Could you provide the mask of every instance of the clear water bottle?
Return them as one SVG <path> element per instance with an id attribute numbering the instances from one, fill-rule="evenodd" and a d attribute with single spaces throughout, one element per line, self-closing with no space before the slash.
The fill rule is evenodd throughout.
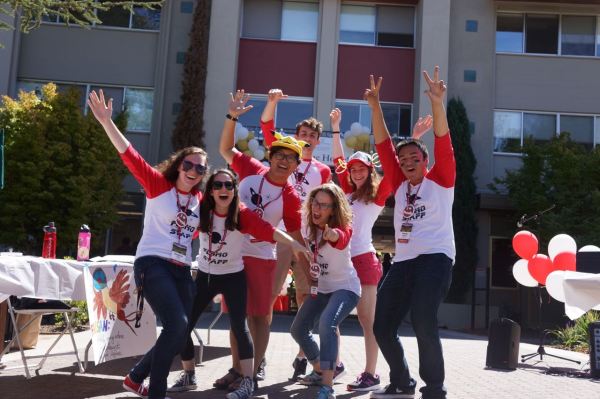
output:
<path id="1" fill-rule="evenodd" d="M 48 225 L 43 227 L 44 235 L 42 253 L 43 258 L 56 259 L 56 251 L 57 231 L 54 222 L 49 222 Z"/>
<path id="2" fill-rule="evenodd" d="M 78 236 L 77 261 L 84 261 L 89 259 L 90 250 L 91 242 L 91 232 L 89 227 L 85 224 L 83 224 L 80 229 Z"/>

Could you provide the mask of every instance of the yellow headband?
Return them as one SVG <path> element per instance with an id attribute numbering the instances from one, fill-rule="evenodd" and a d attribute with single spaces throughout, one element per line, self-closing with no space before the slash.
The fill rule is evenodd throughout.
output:
<path id="1" fill-rule="evenodd" d="M 277 131 L 272 131 L 276 140 L 272 142 L 271 147 L 283 147 L 291 150 L 297 153 L 301 159 L 302 155 L 302 151 L 303 147 L 308 147 L 311 145 L 306 142 L 301 140 L 297 140 L 297 139 L 291 136 L 285 136 Z"/>

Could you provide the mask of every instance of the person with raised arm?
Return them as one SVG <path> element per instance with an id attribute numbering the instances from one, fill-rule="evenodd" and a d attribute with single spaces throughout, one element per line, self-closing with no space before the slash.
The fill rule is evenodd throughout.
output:
<path id="1" fill-rule="evenodd" d="M 379 100 L 382 78 L 375 83 L 373 76 L 370 77 L 370 86 L 363 94 L 373 112 L 373 129 L 377 151 L 386 176 L 390 179 L 395 199 L 394 219 L 395 241 L 395 254 L 392 265 L 380 286 L 377 296 L 374 326 L 374 334 L 382 353 L 390 368 L 390 383 L 384 388 L 371 393 L 371 398 L 413 398 L 417 382 L 411 377 L 402 345 L 398 335 L 398 328 L 409 311 L 413 328 L 417 339 L 419 355 L 419 374 L 426 385 L 420 389 L 423 399 L 446 398 L 444 361 L 437 321 L 438 309 L 449 289 L 455 252 L 452 213 L 456 168 L 453 149 L 444 107 L 445 83 L 439 79 L 439 67 L 435 66 L 433 80 L 425 70 L 423 75 L 428 87 L 426 93 L 431 103 L 433 118 L 435 164 L 428 170 L 428 149 L 418 137 L 401 141 L 394 147 L 386 127 Z"/>
<path id="2" fill-rule="evenodd" d="M 331 182 L 312 189 L 304 206 L 304 215 L 305 221 L 303 232 L 306 241 L 313 254 L 309 269 L 311 293 L 297 313 L 291 327 L 292 336 L 300 346 L 313 368 L 312 372 L 301 379 L 299 383 L 305 385 L 321 385 L 316 399 L 335 399 L 333 387 L 335 369 L 337 365 L 338 351 L 338 342 L 337 329 L 340 324 L 356 306 L 361 294 L 361 284 L 351 261 L 350 249 L 352 213 L 350 206 L 341 188 Z M 312 331 L 318 319 L 320 346 L 316 343 Z"/>
<path id="3" fill-rule="evenodd" d="M 253 106 L 245 106 L 250 96 L 239 90 L 231 98 L 220 142 L 220 154 L 238 175 L 240 179 L 239 191 L 240 199 L 247 207 L 273 226 L 277 226 L 282 220 L 285 228 L 289 235 L 299 242 L 303 242 L 301 234 L 300 198 L 288 180 L 299 164 L 306 143 L 289 136 L 275 134 L 276 140 L 272 142 L 268 156 L 270 168 L 237 150 L 234 145 L 234 135 L 235 123 L 240 116 Z M 247 310 L 248 322 L 255 348 L 254 365 L 255 386 L 258 370 L 264 358 L 269 339 L 273 304 L 272 296 L 276 263 L 275 244 L 248 237 L 244 242 L 242 250 L 244 268 L 246 272 L 248 295 Z M 225 376 L 215 381 L 214 387 L 225 389 L 236 389 L 240 379 L 240 363 L 237 353 L 237 340 L 231 335 L 233 366 Z M 307 262 L 300 257 L 299 262 Z"/>
<path id="4" fill-rule="evenodd" d="M 333 160 L 340 185 L 347 197 L 351 207 L 353 216 L 353 234 L 350 246 L 353 266 L 356 270 L 361 283 L 362 294 L 357 307 L 357 314 L 364 334 L 366 363 L 364 370 L 353 382 L 347 385 L 347 391 L 370 391 L 379 389 L 380 380 L 376 372 L 378 352 L 378 346 L 373 331 L 377 286 L 382 275 L 382 266 L 377 256 L 372 241 L 372 230 L 375 222 L 381 213 L 392 190 L 388 173 L 381 179 L 375 168 L 375 163 L 372 155 L 361 151 L 354 152 L 346 162 L 340 132 L 340 126 L 342 115 L 340 109 L 336 108 L 330 112 L 330 117 L 333 139 Z M 421 119 L 415 126 L 413 135 L 422 134 L 421 129 L 428 130 L 431 126 L 431 116 Z"/>
<path id="5" fill-rule="evenodd" d="M 149 165 L 133 147 L 112 121 L 112 98 L 106 103 L 102 89 L 99 94 L 92 90 L 87 102 L 94 116 L 102 126 L 108 137 L 120 155 L 125 165 L 144 189 L 146 197 L 143 232 L 135 254 L 134 271 L 136 285 L 162 324 L 162 330 L 155 344 L 124 378 L 123 388 L 141 397 L 164 398 L 167 387 L 167 379 L 171 363 L 185 339 L 189 317 L 195 292 L 195 286 L 190 273 L 192 240 L 196 234 L 200 221 L 200 203 L 202 196 L 199 188 L 207 169 L 207 154 L 203 149 L 196 147 L 187 147 L 176 152 L 155 168 Z M 149 375 L 151 380 L 149 386 L 142 383 Z"/>
<path id="6" fill-rule="evenodd" d="M 200 210 L 200 249 L 197 257 L 198 271 L 195 282 L 197 291 L 188 327 L 189 333 L 184 348 L 180 353 L 183 369 L 177 380 L 167 391 L 172 392 L 180 392 L 196 389 L 194 358 L 194 348 L 191 334 L 199 317 L 215 295 L 222 294 L 228 306 L 231 329 L 236 338 L 242 378 L 238 389 L 225 395 L 229 399 L 247 399 L 253 395 L 254 350 L 246 319 L 247 287 L 242 255 L 242 244 L 248 234 L 257 239 L 267 242 L 281 242 L 286 244 L 298 255 L 310 256 L 307 249 L 284 232 L 277 229 L 241 203 L 239 197 L 237 178 L 229 169 L 219 169 L 208 178 Z"/>
<path id="7" fill-rule="evenodd" d="M 331 169 L 313 156 L 314 151 L 319 145 L 323 127 L 322 123 L 313 117 L 297 122 L 294 137 L 309 144 L 309 146 L 304 148 L 301 161 L 288 180 L 295 189 L 303 202 L 306 200 L 308 194 L 314 187 L 331 181 Z M 273 294 L 273 301 L 279 293 L 290 268 L 293 270 L 297 306 L 300 307 L 309 293 L 309 286 L 303 272 L 293 260 L 289 249 L 282 245 L 277 243 L 277 265 Z M 288 96 L 280 89 L 275 88 L 269 90 L 266 104 L 261 116 L 260 124 L 264 139 L 265 148 L 269 149 L 275 139 L 271 132 L 276 128 L 274 122 L 276 107 L 280 100 L 285 100 Z M 294 371 L 290 380 L 295 381 L 302 375 L 306 374 L 307 360 L 300 349 L 292 364 Z M 337 368 L 337 376 L 342 376 L 343 366 Z M 264 376 L 264 367 L 258 371 Z"/>

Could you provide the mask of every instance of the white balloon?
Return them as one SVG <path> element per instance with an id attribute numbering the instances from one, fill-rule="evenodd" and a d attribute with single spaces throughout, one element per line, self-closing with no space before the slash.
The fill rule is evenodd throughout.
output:
<path id="1" fill-rule="evenodd" d="M 257 149 L 253 151 L 253 157 L 259 160 L 263 160 L 265 156 L 265 151 L 261 148 L 257 148 Z"/>
<path id="2" fill-rule="evenodd" d="M 351 132 L 360 134 L 362 131 L 363 127 L 359 122 L 355 122 L 351 124 L 350 129 Z"/>
<path id="3" fill-rule="evenodd" d="M 556 270 L 558 271 L 554 271 L 547 276 L 546 283 L 546 288 L 549 295 L 553 298 L 560 302 L 565 302 L 565 296 L 563 284 L 566 272 L 561 270 Z"/>
<path id="4" fill-rule="evenodd" d="M 579 252 L 600 252 L 600 248 L 594 245 L 587 245 L 579 249 Z"/>
<path id="5" fill-rule="evenodd" d="M 254 139 L 252 139 L 248 141 L 248 148 L 252 151 L 254 152 L 255 151 L 258 149 L 259 149 L 260 144 L 259 144 L 258 140 Z"/>
<path id="6" fill-rule="evenodd" d="M 548 245 L 548 253 L 551 260 L 554 261 L 555 256 L 560 253 L 564 252 L 575 253 L 577 252 L 577 246 L 575 240 L 570 236 L 566 234 L 558 234 L 551 239 Z"/>
<path id="7" fill-rule="evenodd" d="M 531 275 L 528 270 L 528 261 L 524 259 L 520 259 L 513 265 L 513 275 L 519 284 L 529 287 L 537 287 L 538 283 Z"/>
<path id="8" fill-rule="evenodd" d="M 347 130 L 344 134 L 344 136 L 342 137 L 346 138 L 354 136 L 358 134 L 357 132 L 354 132 L 350 130 Z"/>
<path id="9" fill-rule="evenodd" d="M 365 134 L 369 135 L 370 134 L 370 130 L 369 127 L 365 126 L 362 126 L 361 134 Z"/>
<path id="10" fill-rule="evenodd" d="M 243 140 L 247 138 L 248 136 L 248 129 L 240 125 L 239 131 L 238 129 L 236 132 L 236 136 L 238 140 Z"/>

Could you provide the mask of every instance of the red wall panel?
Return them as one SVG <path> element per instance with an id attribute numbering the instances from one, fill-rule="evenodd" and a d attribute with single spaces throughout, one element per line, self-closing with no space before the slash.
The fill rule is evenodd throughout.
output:
<path id="1" fill-rule="evenodd" d="M 257 93 L 266 94 L 270 88 L 281 88 L 285 94 L 296 96 L 313 97 L 314 91 L 316 56 L 316 43 L 293 42 L 285 41 L 249 39 L 241 38 L 240 43 L 238 57 L 237 87 L 251 93 Z"/>
<path id="2" fill-rule="evenodd" d="M 413 103 L 415 68 L 415 49 L 346 45 L 339 45 L 336 95 L 337 99 L 362 99 L 363 92 L 369 85 L 368 76 L 372 73 L 377 80 L 377 76 L 384 76 L 384 81 L 380 95 L 381 101 Z"/>

